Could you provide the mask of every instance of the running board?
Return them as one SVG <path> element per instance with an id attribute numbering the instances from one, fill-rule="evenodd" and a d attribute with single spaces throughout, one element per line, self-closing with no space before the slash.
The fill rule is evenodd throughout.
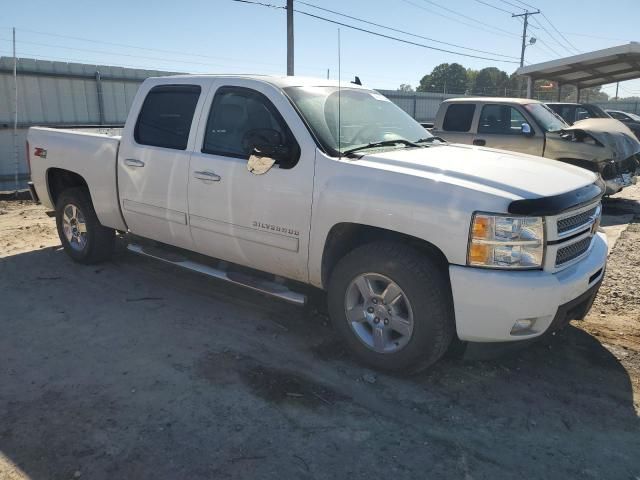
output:
<path id="1" fill-rule="evenodd" d="M 302 306 L 306 304 L 307 299 L 306 295 L 292 291 L 284 285 L 270 280 L 263 279 L 239 272 L 227 271 L 204 264 L 193 261 L 179 255 L 164 255 L 155 248 L 151 248 L 136 244 L 130 244 L 126 247 L 131 252 L 168 263 L 183 268 L 214 278 L 236 285 L 245 287 L 255 291 L 281 299 L 290 303 Z"/>

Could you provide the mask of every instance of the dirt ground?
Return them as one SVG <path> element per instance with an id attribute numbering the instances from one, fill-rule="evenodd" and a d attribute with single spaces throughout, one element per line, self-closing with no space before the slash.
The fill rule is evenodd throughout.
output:
<path id="1" fill-rule="evenodd" d="M 598 299 L 588 318 L 529 348 L 495 360 L 470 362 L 451 356 L 422 375 L 406 378 L 378 374 L 355 364 L 337 340 L 326 318 L 310 309 L 302 309 L 122 251 L 109 263 L 89 268 L 72 263 L 60 248 L 53 223 L 42 208 L 28 202 L 0 202 L 0 479 L 250 479 L 434 478 L 475 479 L 520 478 L 640 479 L 640 204 L 638 187 L 605 204 L 605 225 L 612 238 L 619 234 Z"/>

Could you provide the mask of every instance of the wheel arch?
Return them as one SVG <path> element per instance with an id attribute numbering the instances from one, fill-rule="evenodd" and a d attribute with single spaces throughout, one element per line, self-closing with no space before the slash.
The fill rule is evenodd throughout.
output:
<path id="1" fill-rule="evenodd" d="M 446 275 L 448 280 L 448 270 L 449 262 L 442 250 L 435 245 L 423 239 L 414 236 L 383 228 L 369 225 L 347 222 L 342 222 L 334 225 L 330 230 L 326 238 L 322 255 L 321 272 L 322 287 L 326 290 L 332 272 L 335 266 L 344 256 L 357 247 L 370 243 L 384 241 L 403 243 L 428 256 L 433 259 Z"/>
<path id="2" fill-rule="evenodd" d="M 52 167 L 47 170 L 46 175 L 46 183 L 49 197 L 53 206 L 55 206 L 61 193 L 66 190 L 72 188 L 85 188 L 89 190 L 88 184 L 82 176 L 75 172 L 60 168 Z"/>

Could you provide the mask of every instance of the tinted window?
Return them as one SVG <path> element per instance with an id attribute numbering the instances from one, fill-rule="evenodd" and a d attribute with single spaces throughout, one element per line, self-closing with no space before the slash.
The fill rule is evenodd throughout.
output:
<path id="1" fill-rule="evenodd" d="M 623 121 L 629 121 L 629 117 L 623 114 L 622 113 L 609 111 L 608 113 L 614 118 Z"/>
<path id="2" fill-rule="evenodd" d="M 592 118 L 593 116 L 590 111 L 583 107 L 577 107 L 576 110 L 575 117 L 575 121 L 583 120 L 585 119 Z"/>
<path id="3" fill-rule="evenodd" d="M 475 104 L 451 104 L 447 109 L 443 125 L 443 131 L 462 132 L 469 132 L 471 128 L 473 118 L 475 111 Z"/>
<path id="4" fill-rule="evenodd" d="M 478 130 L 479 133 L 494 134 L 522 134 L 522 124 L 527 122 L 521 113 L 516 109 L 512 107 L 504 105 L 485 105 L 482 110 Z"/>
<path id="5" fill-rule="evenodd" d="M 575 120 L 575 106 L 567 105 L 548 105 L 551 109 L 559 115 L 567 122 L 571 125 Z"/>
<path id="6" fill-rule="evenodd" d="M 139 144 L 175 149 L 185 150 L 195 109 L 201 90 L 199 86 L 189 85 L 165 85 L 152 88 L 145 99 L 136 124 L 134 135 L 135 140 Z"/>
<path id="7" fill-rule="evenodd" d="M 299 157 L 299 148 L 286 124 L 275 107 L 264 95 L 249 89 L 237 87 L 222 87 L 216 92 L 208 119 L 202 152 L 207 153 L 240 158 L 247 158 L 251 155 L 256 141 L 262 142 L 275 146 L 288 146 L 292 154 L 290 159 L 277 159 L 281 168 L 289 168 L 293 166 Z"/>

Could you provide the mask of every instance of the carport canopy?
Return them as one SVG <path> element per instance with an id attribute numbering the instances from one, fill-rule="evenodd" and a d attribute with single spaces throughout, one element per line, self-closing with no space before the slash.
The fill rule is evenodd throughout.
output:
<path id="1" fill-rule="evenodd" d="M 515 73 L 528 78 L 528 89 L 527 96 L 531 98 L 533 81 L 538 80 L 546 80 L 558 82 L 559 87 L 566 85 L 572 85 L 580 89 L 640 78 L 640 42 L 631 42 L 627 44 L 559 59 L 547 62 L 521 67 Z"/>

